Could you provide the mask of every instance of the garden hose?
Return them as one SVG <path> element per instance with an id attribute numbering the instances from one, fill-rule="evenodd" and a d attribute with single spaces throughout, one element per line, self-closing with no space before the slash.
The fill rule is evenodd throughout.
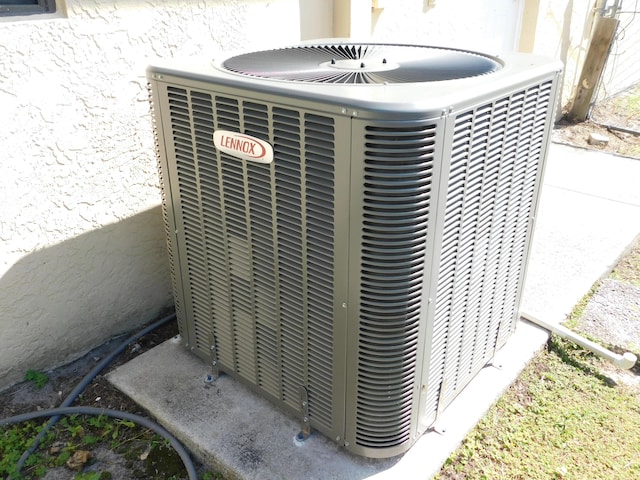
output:
<path id="1" fill-rule="evenodd" d="M 17 472 L 20 472 L 29 456 L 35 452 L 47 432 L 55 425 L 62 415 L 68 415 L 67 410 L 75 400 L 102 370 L 108 366 L 121 353 L 131 344 L 143 336 L 175 319 L 175 312 L 160 319 L 132 335 L 119 344 L 112 352 L 103 359 L 78 383 L 74 389 L 64 400 L 59 408 L 35 412 L 0 420 L 0 425 L 19 422 L 24 420 L 14 420 L 25 417 L 33 418 L 46 417 L 52 417 L 34 439 L 33 443 L 22 455 L 16 464 Z M 171 445 L 179 452 L 176 444 L 184 451 L 179 442 L 160 426 L 143 417 L 134 415 L 137 419 L 143 419 L 145 423 L 130 419 L 157 432 L 169 440 Z M 180 455 L 189 473 L 190 478 L 196 478 L 193 464 L 188 454 Z M 94 413 L 88 414 L 100 414 L 95 412 L 99 411 L 109 416 L 109 412 L 120 415 L 133 415 L 125 412 L 120 412 L 113 410 L 104 410 L 92 407 L 78 407 L 71 413 L 78 413 L 77 408 L 93 409 Z M 52 412 L 48 414 L 41 414 L 44 412 Z M 166 433 L 159 433 L 159 429 Z M 116 418 L 129 418 L 116 416 Z"/>
<path id="2" fill-rule="evenodd" d="M 176 451 L 180 457 L 186 469 L 190 480 L 197 480 L 197 474 L 188 452 L 186 450 L 174 436 L 161 426 L 146 418 L 135 414 L 115 410 L 92 407 L 80 406 L 74 406 L 72 407 L 62 407 L 27 413 L 3 419 L 0 419 L 0 426 L 27 421 L 43 417 L 59 417 L 63 415 L 72 415 L 76 414 L 87 415 L 103 415 L 114 418 L 131 421 L 155 432 L 165 438 Z"/>

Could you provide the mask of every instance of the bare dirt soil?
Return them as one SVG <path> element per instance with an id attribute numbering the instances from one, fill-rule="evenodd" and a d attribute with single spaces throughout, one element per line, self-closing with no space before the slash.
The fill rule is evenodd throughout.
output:
<path id="1" fill-rule="evenodd" d="M 629 157 L 640 158 L 640 83 L 630 89 L 612 98 L 597 103 L 592 110 L 588 120 L 580 123 L 571 123 L 563 119 L 557 124 L 551 136 L 554 142 L 590 149 L 603 151 Z M 589 145 L 589 138 L 592 133 L 602 135 L 608 139 L 608 143 L 604 145 Z"/>
<path id="2" fill-rule="evenodd" d="M 128 437 L 124 432 L 120 434 L 124 448 L 114 449 L 106 440 L 89 447 L 91 458 L 81 469 L 82 473 L 65 466 L 48 468 L 44 476 L 26 465 L 22 472 L 22 479 L 67 480 L 82 479 L 148 479 L 187 478 L 182 476 L 183 470 L 173 451 L 163 451 L 159 454 L 150 454 L 150 432 L 140 427 Z M 57 407 L 94 366 L 127 339 L 129 335 L 122 335 L 95 349 L 72 363 L 44 373 L 48 379 L 45 385 L 38 389 L 33 381 L 26 381 L 0 392 L 0 419 L 30 412 Z M 157 345 L 177 335 L 177 324 L 174 320 L 135 341 L 90 383 L 73 405 L 87 406 L 124 411 L 150 418 L 150 415 L 129 398 L 111 385 L 106 379 L 107 373 Z M 73 438 L 63 429 L 56 438 L 56 443 L 66 445 L 78 443 L 80 449 L 79 438 Z M 194 461 L 203 478 L 220 478 L 210 473 L 201 465 Z"/>

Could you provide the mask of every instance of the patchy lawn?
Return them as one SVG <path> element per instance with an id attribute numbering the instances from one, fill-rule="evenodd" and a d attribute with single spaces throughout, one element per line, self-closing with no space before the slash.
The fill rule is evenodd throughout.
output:
<path id="1" fill-rule="evenodd" d="M 640 478 L 640 365 L 629 371 L 623 371 L 575 345 L 553 336 L 546 348 L 528 365 L 515 383 L 467 437 L 461 446 L 447 461 L 437 478 L 454 480 L 471 479 L 590 479 L 627 480 Z M 609 336 L 602 333 L 606 325 L 583 322 L 604 295 L 623 294 L 628 304 L 637 305 L 640 300 L 640 289 L 634 288 L 609 290 L 618 283 L 635 288 L 640 280 L 640 242 L 621 260 L 608 279 L 597 283 L 573 311 L 569 324 L 594 340 L 605 338 L 604 344 L 610 344 Z M 621 347 L 630 348 L 638 356 L 637 341 L 630 333 L 617 345 L 607 345 L 621 353 Z M 640 322 L 640 311 L 630 312 L 617 312 L 627 321 Z M 610 319 L 610 330 L 619 329 L 615 319 Z M 609 302 L 622 302 L 609 296 Z"/>

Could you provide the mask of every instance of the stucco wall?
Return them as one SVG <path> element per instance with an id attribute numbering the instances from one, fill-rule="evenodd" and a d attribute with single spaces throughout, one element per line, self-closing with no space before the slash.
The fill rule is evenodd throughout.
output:
<path id="1" fill-rule="evenodd" d="M 20 379 L 28 368 L 49 368 L 72 359 L 111 336 L 141 324 L 172 303 L 160 215 L 158 185 L 143 69 L 153 58 L 199 55 L 215 56 L 222 51 L 260 48 L 315 38 L 348 35 L 382 41 L 424 43 L 474 49 L 495 53 L 516 48 L 561 58 L 568 63 L 566 85 L 577 75 L 588 35 L 590 3 L 574 0 L 377 0 L 382 9 L 371 10 L 372 0 L 58 0 L 59 12 L 49 16 L 0 19 L 0 151 L 2 155 L 2 187 L 0 191 L 0 389 Z M 520 38 L 521 25 L 527 38 Z M 566 86 L 562 97 L 571 95 Z"/>
<path id="2" fill-rule="evenodd" d="M 51 16 L 0 19 L 0 144 L 2 166 L 0 196 L 0 389 L 20 380 L 27 369 L 46 369 L 71 360 L 115 334 L 132 329 L 172 303 L 159 205 L 158 179 L 154 155 L 144 69 L 152 58 L 200 55 L 241 48 L 256 48 L 301 40 L 299 0 L 169 0 L 145 1 L 58 0 L 59 12 Z M 306 26 L 321 32 L 329 27 L 316 24 Z"/>

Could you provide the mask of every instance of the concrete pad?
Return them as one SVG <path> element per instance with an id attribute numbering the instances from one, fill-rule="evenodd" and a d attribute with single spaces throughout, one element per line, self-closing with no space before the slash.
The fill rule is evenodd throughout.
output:
<path id="1" fill-rule="evenodd" d="M 438 472 L 442 464 L 546 341 L 548 333 L 526 322 L 520 322 L 515 333 L 498 353 L 494 362 L 503 368 L 485 367 L 443 413 L 437 426 L 442 433 L 430 432 L 422 436 L 407 454 L 385 460 L 373 460 L 351 455 L 316 432 L 302 445 L 293 439 L 299 430 L 298 420 L 284 414 L 237 382 L 225 376 L 209 386 L 203 380 L 209 372 L 208 366 L 182 348 L 176 340 L 168 341 L 117 369 L 109 375 L 109 380 L 151 413 L 205 463 L 233 478 L 248 479 L 327 479 L 424 480 Z M 554 144 L 551 148 L 541 200 L 522 306 L 524 311 L 548 321 L 561 321 L 597 279 L 606 274 L 640 231 L 640 162 L 599 152 L 591 152 Z"/>
<path id="2" fill-rule="evenodd" d="M 547 339 L 547 332 L 523 322 L 516 333 L 495 359 L 502 367 L 485 367 L 442 415 L 438 425 L 442 433 L 430 432 L 422 436 L 408 453 L 394 458 L 383 460 L 368 459 L 348 453 L 316 431 L 304 443 L 294 440 L 300 428 L 298 420 L 283 413 L 236 381 L 224 375 L 212 384 L 204 381 L 211 368 L 182 347 L 177 338 L 168 341 L 136 358 L 109 374 L 109 381 L 151 413 L 195 455 L 202 461 L 232 478 L 251 480 L 276 479 L 397 480 L 423 480 L 434 475 L 470 429 L 484 414 L 486 410 L 513 381 L 527 362 Z"/>
<path id="3" fill-rule="evenodd" d="M 608 273 L 640 232 L 640 161 L 608 154 L 552 144 L 539 207 L 521 310 L 548 321 L 561 322 L 597 280 Z"/>

